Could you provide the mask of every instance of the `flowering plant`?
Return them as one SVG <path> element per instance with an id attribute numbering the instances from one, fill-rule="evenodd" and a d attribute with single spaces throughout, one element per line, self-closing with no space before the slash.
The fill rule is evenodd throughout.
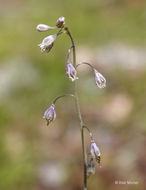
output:
<path id="1" fill-rule="evenodd" d="M 66 74 L 69 79 L 73 82 L 75 87 L 74 94 L 64 94 L 55 98 L 53 102 L 49 108 L 44 112 L 44 117 L 46 120 L 48 125 L 53 121 L 56 119 L 55 102 L 59 99 L 66 96 L 71 96 L 75 98 L 77 112 L 80 123 L 81 135 L 82 145 L 83 155 L 84 169 L 83 174 L 84 178 L 83 185 L 83 190 L 87 190 L 87 177 L 95 173 L 96 166 L 95 162 L 100 165 L 101 158 L 101 154 L 98 146 L 97 145 L 89 128 L 85 125 L 81 114 L 79 102 L 77 88 L 77 78 L 78 80 L 77 73 L 77 68 L 82 65 L 88 65 L 93 70 L 95 82 L 98 87 L 102 88 L 106 87 L 106 80 L 103 75 L 96 70 L 91 64 L 84 62 L 82 62 L 78 64 L 76 62 L 76 49 L 73 37 L 68 27 L 65 26 L 65 19 L 62 15 L 56 22 L 56 26 L 52 27 L 44 24 L 40 24 L 35 28 L 40 32 L 42 32 L 54 29 L 59 29 L 57 33 L 46 37 L 43 40 L 38 46 L 40 47 L 42 52 L 44 52 L 48 53 L 52 48 L 57 37 L 62 34 L 67 34 L 69 37 L 71 41 L 71 46 L 68 50 L 67 54 L 66 69 Z M 90 138 L 90 149 L 89 153 L 87 158 L 87 156 L 85 144 L 84 133 L 84 129 L 85 129 L 89 132 Z M 69 60 L 71 49 L 73 52 L 73 63 Z"/>

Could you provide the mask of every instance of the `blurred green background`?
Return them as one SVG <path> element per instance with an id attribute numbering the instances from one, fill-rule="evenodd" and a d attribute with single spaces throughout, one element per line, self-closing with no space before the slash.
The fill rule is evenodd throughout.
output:
<path id="1" fill-rule="evenodd" d="M 102 168 L 97 168 L 96 174 L 89 178 L 88 185 L 89 189 L 96 190 L 118 190 L 122 189 L 129 190 L 142 190 L 146 189 L 146 154 L 145 150 L 146 142 L 146 63 L 146 4 L 145 0 L 64 0 L 45 0 L 41 1 L 33 0 L 5 0 L 0 3 L 0 78 L 0 190 L 78 190 L 82 189 L 82 155 L 79 124 L 73 99 L 69 97 L 57 102 L 56 110 L 57 114 L 56 120 L 48 127 L 42 117 L 44 112 L 51 103 L 55 97 L 65 93 L 72 93 L 72 82 L 67 79 L 65 72 L 65 67 L 67 50 L 70 46 L 70 41 L 66 35 L 59 36 L 54 46 L 49 54 L 42 53 L 37 45 L 41 42 L 43 38 L 50 34 L 54 34 L 57 31 L 49 31 L 45 33 L 40 33 L 36 31 L 36 26 L 41 23 L 47 24 L 51 26 L 55 25 L 57 19 L 63 15 L 66 19 L 66 24 L 71 30 L 75 40 L 77 49 L 77 57 L 78 63 L 81 61 L 87 61 L 94 65 L 107 79 L 107 89 L 98 89 L 95 84 L 93 74 L 89 68 L 85 66 L 78 68 L 79 79 L 78 84 L 81 110 L 87 126 L 92 130 L 97 143 L 100 148 L 102 155 Z M 115 180 L 122 181 L 135 181 L 140 184 L 135 185 L 116 185 Z M 87 149 L 89 152 L 89 137 L 86 133 L 86 141 Z"/>

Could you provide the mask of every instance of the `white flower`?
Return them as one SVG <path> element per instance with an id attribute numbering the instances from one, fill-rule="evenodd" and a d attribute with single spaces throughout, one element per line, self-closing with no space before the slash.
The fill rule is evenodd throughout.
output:
<path id="1" fill-rule="evenodd" d="M 42 52 L 47 52 L 48 53 L 51 49 L 53 46 L 55 40 L 57 36 L 57 34 L 55 34 L 53 35 L 47 36 L 47 37 L 43 39 L 42 43 L 38 45 L 41 49 Z"/>
<path id="2" fill-rule="evenodd" d="M 94 75 L 96 84 L 99 88 L 103 88 L 106 87 L 106 80 L 101 73 L 99 73 L 95 68 L 94 70 Z"/>
<path id="3" fill-rule="evenodd" d="M 46 31 L 50 29 L 50 26 L 44 24 L 41 24 L 37 25 L 36 29 L 41 32 Z"/>

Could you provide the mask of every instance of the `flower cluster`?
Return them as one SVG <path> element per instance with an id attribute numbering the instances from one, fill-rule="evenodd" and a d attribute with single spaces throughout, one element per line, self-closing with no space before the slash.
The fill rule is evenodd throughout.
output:
<path id="1" fill-rule="evenodd" d="M 52 48 L 54 44 L 55 39 L 56 41 L 57 36 L 63 33 L 67 33 L 68 34 L 65 27 L 64 28 L 65 22 L 65 18 L 62 16 L 58 18 L 56 22 L 56 26 L 52 27 L 45 24 L 41 24 L 37 25 L 36 29 L 41 32 L 47 31 L 51 29 L 54 29 L 61 28 L 56 34 L 45 37 L 42 41 L 38 46 L 39 46 L 42 52 L 44 52 L 48 53 Z M 78 79 L 77 74 L 76 68 L 73 65 L 69 60 L 69 56 L 71 49 L 71 47 L 68 51 L 67 61 L 66 68 L 66 74 L 69 79 L 71 79 L 72 82 Z M 101 73 L 99 73 L 94 67 L 94 76 L 96 85 L 100 88 L 102 88 L 106 87 L 106 80 Z M 64 32 L 61 31 L 65 30 L 64 31 Z M 89 63 L 88 65 L 90 65 Z M 93 66 L 92 67 L 93 69 Z"/>
<path id="2" fill-rule="evenodd" d="M 46 52 L 48 53 L 51 49 L 53 46 L 55 40 L 58 35 L 62 33 L 61 32 L 60 30 L 59 32 L 53 35 L 50 35 L 44 38 L 42 42 L 38 45 L 40 48 L 42 52 Z M 45 24 L 41 24 L 37 25 L 36 29 L 41 32 L 44 32 L 50 30 L 50 29 L 63 28 L 65 23 L 65 19 L 64 17 L 60 17 L 56 22 L 56 26 L 54 27 L 49 26 Z"/>
<path id="3" fill-rule="evenodd" d="M 36 29 L 40 32 L 43 32 L 54 29 L 58 29 L 58 31 L 54 34 L 48 36 L 44 38 L 40 44 L 38 45 L 40 48 L 42 52 L 44 52 L 49 53 L 52 48 L 57 37 L 61 34 L 66 34 L 70 37 L 72 44 L 71 48 L 69 48 L 67 55 L 66 67 L 65 68 L 67 77 L 73 82 L 77 80 L 78 79 L 77 74 L 77 66 L 85 64 L 91 67 L 94 74 L 94 78 L 96 85 L 100 88 L 105 88 L 106 86 L 106 80 L 103 75 L 96 70 L 90 63 L 86 63 L 84 62 L 76 65 L 75 56 L 75 47 L 73 39 L 71 34 L 69 30 L 65 25 L 65 18 L 62 16 L 57 19 L 56 24 L 55 26 L 49 26 L 45 24 L 41 24 L 37 25 Z M 92 134 L 89 129 L 89 128 L 83 125 L 83 123 L 80 112 L 79 105 L 77 107 L 80 120 L 81 126 L 82 129 L 86 128 L 88 131 L 91 139 L 90 148 L 90 154 L 89 152 L 90 157 L 89 161 L 86 165 L 87 170 L 86 171 L 86 176 L 90 176 L 90 175 L 95 173 L 96 165 L 94 161 L 96 161 L 99 165 L 100 167 L 101 155 L 100 150 L 93 139 Z M 44 118 L 45 118 L 48 126 L 50 123 L 56 119 L 56 117 L 55 104 L 57 100 L 65 96 L 70 96 L 75 97 L 76 103 L 77 105 L 78 103 L 77 101 L 78 97 L 76 92 L 73 94 L 65 94 L 58 97 L 54 100 L 52 104 L 44 113 L 43 119 Z M 72 49 L 73 49 L 73 61 L 70 61 L 69 57 Z M 85 139 L 82 139 L 82 144 L 84 140 Z M 83 144 L 83 150 L 85 146 Z M 86 151 L 82 151 L 85 152 L 86 155 Z"/>

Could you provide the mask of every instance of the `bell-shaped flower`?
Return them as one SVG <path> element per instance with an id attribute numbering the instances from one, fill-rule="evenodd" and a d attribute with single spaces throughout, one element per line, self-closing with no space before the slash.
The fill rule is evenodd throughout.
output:
<path id="1" fill-rule="evenodd" d="M 41 32 L 48 31 L 50 29 L 55 29 L 55 27 L 52 27 L 44 24 L 41 24 L 37 25 L 36 29 Z"/>
<path id="2" fill-rule="evenodd" d="M 57 36 L 57 34 L 55 34 L 53 35 L 47 36 L 47 37 L 43 39 L 42 43 L 38 45 L 41 49 L 42 52 L 47 52 L 48 53 L 51 49 L 53 46 L 55 40 Z"/>
<path id="3" fill-rule="evenodd" d="M 45 118 L 47 122 L 47 125 L 51 124 L 49 123 L 56 119 L 55 105 L 53 103 L 44 113 L 43 119 L 44 118 Z"/>
<path id="4" fill-rule="evenodd" d="M 56 22 L 56 26 L 59 28 L 63 27 L 65 23 L 65 17 L 61 16 L 61 18 L 60 16 Z"/>
<path id="5" fill-rule="evenodd" d="M 95 165 L 94 161 L 92 157 L 87 164 L 87 176 L 89 177 L 91 175 L 95 174 L 96 167 L 96 163 Z"/>
<path id="6" fill-rule="evenodd" d="M 101 154 L 99 149 L 95 142 L 92 140 L 90 146 L 90 154 L 93 159 L 95 159 L 100 165 L 100 158 Z"/>
<path id="7" fill-rule="evenodd" d="M 77 79 L 79 78 L 75 75 L 77 75 L 77 72 L 73 65 L 68 61 L 66 65 L 66 74 L 68 78 L 72 80 L 72 82 L 76 80 Z"/>
<path id="8" fill-rule="evenodd" d="M 101 73 L 99 73 L 95 68 L 94 70 L 94 76 L 96 84 L 99 88 L 103 88 L 106 87 L 106 80 Z"/>

